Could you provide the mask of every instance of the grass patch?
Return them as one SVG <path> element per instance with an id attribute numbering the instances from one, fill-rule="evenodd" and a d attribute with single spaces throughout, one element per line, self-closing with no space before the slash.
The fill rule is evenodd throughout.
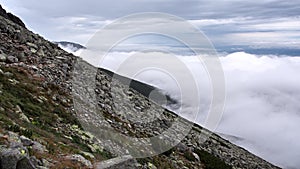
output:
<path id="1" fill-rule="evenodd" d="M 56 154 L 77 154 L 83 151 L 90 152 L 89 148 L 81 138 L 77 136 L 72 136 L 72 140 L 65 138 L 63 133 L 60 131 L 68 131 L 68 126 L 77 125 L 81 129 L 83 129 L 76 116 L 69 111 L 70 105 L 62 104 L 61 100 L 53 100 L 52 98 L 54 95 L 66 100 L 71 100 L 71 96 L 61 90 L 59 86 L 51 85 L 44 85 L 43 79 L 33 79 L 32 75 L 22 68 L 18 67 L 0 67 L 3 72 L 10 72 L 10 75 L 0 75 L 0 107 L 4 108 L 0 112 L 0 129 L 3 129 L 15 132 L 37 141 L 42 140 L 46 145 L 45 145 L 49 152 L 41 155 L 36 155 L 41 158 L 50 158 L 55 159 Z M 92 153 L 98 159 L 108 159 L 114 157 L 107 151 Z M 17 105 L 21 108 L 23 114 L 27 116 L 30 121 L 31 122 L 21 121 L 19 112 L 17 112 Z M 65 135 L 70 136 L 67 132 Z M 67 163 L 60 166 L 68 165 Z"/>
<path id="2" fill-rule="evenodd" d="M 11 131 L 19 133 L 21 135 L 23 135 L 29 138 L 32 138 L 33 134 L 33 131 L 29 129 L 23 128 L 22 128 L 19 126 L 15 124 L 16 125 L 9 125 L 7 129 Z"/>

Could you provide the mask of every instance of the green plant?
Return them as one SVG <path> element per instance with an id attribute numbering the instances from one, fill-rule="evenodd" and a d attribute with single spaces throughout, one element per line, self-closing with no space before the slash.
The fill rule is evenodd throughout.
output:
<path id="1" fill-rule="evenodd" d="M 17 125 L 11 125 L 13 126 L 9 126 L 8 129 L 9 130 L 15 132 L 20 132 L 20 127 Z"/>
<path id="2" fill-rule="evenodd" d="M 108 151 L 109 150 L 103 149 L 102 151 L 98 150 L 97 149 L 97 154 L 102 158 L 100 159 L 105 160 L 109 159 L 114 158 L 113 154 Z"/>

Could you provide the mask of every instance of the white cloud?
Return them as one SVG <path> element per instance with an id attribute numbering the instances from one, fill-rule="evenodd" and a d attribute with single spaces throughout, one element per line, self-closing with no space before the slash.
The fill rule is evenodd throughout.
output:
<path id="1" fill-rule="evenodd" d="M 244 29 L 262 31 L 272 30 L 283 31 L 299 31 L 300 29 L 300 18 L 298 17 L 287 17 L 283 18 L 278 18 L 266 20 L 261 20 L 256 22 L 258 23 L 249 24 L 242 26 Z"/>
<path id="2" fill-rule="evenodd" d="M 218 19 L 204 19 L 196 20 L 198 19 L 190 20 L 189 21 L 189 22 L 197 26 L 197 27 L 210 26 L 216 25 L 233 24 L 240 23 L 248 19 L 251 19 L 246 17 L 244 18 L 236 17 L 238 18 L 234 18 Z"/>
<path id="3" fill-rule="evenodd" d="M 299 130 L 300 126 L 299 122 L 300 118 L 300 107 L 297 103 L 300 98 L 300 79 L 296 76 L 300 71 L 300 57 L 294 57 L 256 56 L 243 53 L 237 53 L 221 58 L 227 82 L 227 102 L 223 120 L 220 124 L 219 131 L 239 136 L 246 139 L 252 143 L 252 144 L 240 142 L 240 144 L 257 153 L 266 159 L 274 163 L 287 167 L 298 167 L 300 164 L 296 157 L 300 157 L 300 145 L 298 141 L 300 138 Z"/>
<path id="4" fill-rule="evenodd" d="M 277 32 L 275 31 L 264 32 L 256 31 L 252 31 L 250 32 L 237 32 L 225 34 L 222 36 L 223 42 L 226 42 L 231 45 L 255 45 L 259 46 L 260 45 L 266 47 L 272 47 L 291 48 L 299 48 L 300 42 L 299 40 L 298 42 L 298 38 L 300 35 L 300 31 L 281 31 Z"/>

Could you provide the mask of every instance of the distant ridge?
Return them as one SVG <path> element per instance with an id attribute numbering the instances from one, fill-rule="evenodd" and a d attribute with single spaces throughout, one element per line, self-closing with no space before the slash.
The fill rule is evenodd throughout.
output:
<path id="1" fill-rule="evenodd" d="M 66 48 L 72 51 L 73 52 L 75 52 L 81 49 L 86 49 L 86 47 L 80 44 L 72 42 L 64 41 L 59 41 L 57 42 L 53 42 L 56 44 L 60 46 L 61 47 Z"/>

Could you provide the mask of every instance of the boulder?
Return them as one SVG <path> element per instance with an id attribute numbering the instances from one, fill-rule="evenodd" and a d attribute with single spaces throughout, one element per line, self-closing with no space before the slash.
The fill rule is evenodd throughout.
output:
<path id="1" fill-rule="evenodd" d="M 149 162 L 148 161 L 147 166 L 148 168 L 151 169 L 157 169 L 157 167 L 153 164 Z"/>
<path id="2" fill-rule="evenodd" d="M 23 146 L 20 139 L 18 134 L 10 131 L 8 133 L 8 141 L 11 149 L 12 148 L 22 148 Z"/>
<path id="3" fill-rule="evenodd" d="M 38 48 L 38 46 L 37 45 L 33 43 L 27 42 L 26 45 L 28 45 L 28 46 L 33 48 L 37 50 Z"/>
<path id="4" fill-rule="evenodd" d="M 26 57 L 24 53 L 25 52 L 19 52 L 17 56 L 18 60 L 22 62 L 26 61 Z"/>
<path id="5" fill-rule="evenodd" d="M 32 146 L 32 150 L 35 152 L 40 153 L 44 154 L 42 153 L 48 152 L 48 151 L 45 146 L 41 144 L 38 142 L 34 141 Z"/>
<path id="6" fill-rule="evenodd" d="M 31 156 L 30 159 L 31 163 L 35 166 L 43 166 L 43 165 L 42 161 L 38 159 L 34 156 Z"/>
<path id="7" fill-rule="evenodd" d="M 72 155 L 70 155 L 65 157 L 66 160 L 70 160 L 76 162 L 78 162 L 82 164 L 88 168 L 93 168 L 92 164 L 89 160 L 85 159 L 82 155 L 76 154 Z"/>
<path id="8" fill-rule="evenodd" d="M 5 75 L 3 76 L 10 77 L 14 75 L 10 72 L 6 72 L 2 74 Z"/>
<path id="9" fill-rule="evenodd" d="M 33 164 L 28 157 L 26 157 L 17 162 L 17 164 L 16 169 L 36 169 Z"/>
<path id="10" fill-rule="evenodd" d="M 9 63 L 14 63 L 18 62 L 18 58 L 13 56 L 8 56 L 6 61 Z"/>
<path id="11" fill-rule="evenodd" d="M 0 53 L 0 62 L 5 62 L 7 58 L 6 54 L 2 53 L 1 55 Z"/>
<path id="12" fill-rule="evenodd" d="M 19 118 L 23 121 L 29 123 L 30 123 L 30 122 L 29 118 L 25 115 L 19 105 L 16 106 L 16 111 L 15 111 L 18 115 L 19 113 Z"/>
<path id="13" fill-rule="evenodd" d="M 199 155 L 193 152 L 192 154 L 197 161 L 200 161 L 200 159 Z"/>
<path id="14" fill-rule="evenodd" d="M 24 136 L 20 136 L 20 139 L 23 144 L 23 146 L 32 146 L 34 144 L 32 140 Z"/>
<path id="15" fill-rule="evenodd" d="M 37 52 L 37 53 L 40 57 L 44 57 L 45 55 L 44 51 L 40 48 Z"/>
<path id="16" fill-rule="evenodd" d="M 20 168 L 25 169 L 30 168 L 30 166 L 33 167 L 31 163 L 25 161 L 29 161 L 25 150 L 18 148 L 5 148 L 1 150 L 0 160 L 1 160 L 0 164 L 0 168 L 5 169 L 17 169 L 15 168 L 22 169 Z M 21 161 L 25 158 L 27 158 L 27 160 Z"/>

